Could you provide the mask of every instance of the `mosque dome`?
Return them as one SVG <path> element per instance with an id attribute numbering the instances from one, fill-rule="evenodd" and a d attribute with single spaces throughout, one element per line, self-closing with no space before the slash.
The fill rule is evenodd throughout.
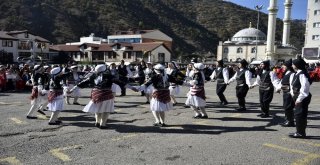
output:
<path id="1" fill-rule="evenodd" d="M 261 31 L 257 29 L 251 27 L 249 28 L 243 29 L 238 32 L 232 37 L 232 41 L 234 42 L 243 43 L 250 43 L 254 42 L 254 43 L 258 42 L 262 42 L 266 41 L 266 35 Z"/>

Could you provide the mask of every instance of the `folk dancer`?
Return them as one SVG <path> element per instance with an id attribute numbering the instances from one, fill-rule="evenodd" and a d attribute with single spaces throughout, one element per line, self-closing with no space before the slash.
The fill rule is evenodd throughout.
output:
<path id="1" fill-rule="evenodd" d="M 252 88 L 256 86 L 259 86 L 259 98 L 261 110 L 262 111 L 258 116 L 262 118 L 265 118 L 270 117 L 270 104 L 273 98 L 274 91 L 274 87 L 276 87 L 279 81 L 279 80 L 276 73 L 274 71 L 270 70 L 270 62 L 269 60 L 265 60 L 260 63 L 260 69 L 261 69 L 258 75 L 257 76 L 256 80 L 252 86 L 249 87 Z"/>
<path id="2" fill-rule="evenodd" d="M 178 79 L 179 76 L 179 79 L 184 79 L 186 76 L 182 73 L 181 72 L 178 68 L 176 62 L 173 61 L 168 64 L 168 68 L 166 70 L 167 75 L 170 75 L 175 78 Z M 173 102 L 173 106 L 174 106 L 178 103 L 177 102 L 175 97 L 180 94 L 180 89 L 179 85 L 176 84 L 172 82 L 168 83 L 171 85 L 169 86 L 171 101 Z"/>
<path id="3" fill-rule="evenodd" d="M 68 74 L 70 73 L 64 73 L 60 67 L 55 67 L 49 72 L 51 73 L 50 90 L 49 94 L 48 95 L 48 110 L 52 112 L 51 116 L 49 120 L 49 125 L 59 125 L 61 122 L 58 118 L 59 113 L 64 109 L 63 89 L 62 84 L 61 82 L 65 80 L 69 75 Z"/>
<path id="4" fill-rule="evenodd" d="M 91 92 L 91 99 L 89 103 L 84 107 L 83 111 L 86 112 L 95 113 L 95 120 L 96 118 L 95 126 L 101 129 L 103 129 L 107 128 L 106 124 L 108 117 L 110 113 L 114 112 L 114 95 L 112 94 L 112 90 L 111 88 L 113 83 L 115 83 L 119 85 L 124 87 L 129 88 L 137 92 L 138 90 L 135 88 L 117 79 L 111 74 L 110 70 L 105 70 L 107 69 L 106 65 L 102 64 L 95 66 L 95 73 L 93 74 L 88 78 L 82 81 L 70 90 L 72 91 L 77 88 L 82 88 L 86 87 L 89 83 L 94 85 L 94 87 Z"/>
<path id="5" fill-rule="evenodd" d="M 293 133 L 289 135 L 290 137 L 295 138 L 305 138 L 306 136 L 307 117 L 308 111 L 308 107 L 311 101 L 312 96 L 310 92 L 310 86 L 312 82 L 306 69 L 306 64 L 304 60 L 300 58 L 293 60 L 293 69 L 294 69 L 296 73 L 295 74 L 291 74 L 290 81 L 290 92 L 293 98 L 294 104 L 295 102 L 294 112 L 296 128 L 296 133 Z"/>
<path id="6" fill-rule="evenodd" d="M 276 90 L 279 94 L 281 90 L 283 94 L 283 108 L 285 112 L 285 122 L 281 123 L 280 125 L 284 127 L 293 127 L 295 126 L 294 121 L 294 111 L 293 113 L 294 104 L 293 99 L 290 93 L 290 81 L 291 74 L 294 74 L 294 71 L 292 67 L 292 59 L 289 60 L 282 64 L 282 70 L 284 71 L 284 75 L 282 79 L 276 88 Z"/>
<path id="7" fill-rule="evenodd" d="M 162 127 L 166 126 L 165 121 L 165 112 L 173 109 L 173 106 L 171 102 L 170 95 L 169 86 L 169 82 L 173 82 L 177 84 L 182 85 L 183 83 L 182 81 L 178 81 L 173 77 L 169 75 L 166 74 L 164 65 L 158 64 L 154 66 L 154 70 L 155 74 L 154 73 L 147 83 L 141 86 L 141 89 L 145 89 L 149 87 L 152 83 L 154 88 L 153 90 L 152 97 L 152 98 L 150 102 L 150 109 L 155 119 L 155 123 L 152 125 Z"/>
<path id="8" fill-rule="evenodd" d="M 30 97 L 31 103 L 31 107 L 29 111 L 26 116 L 27 119 L 37 119 L 37 117 L 31 115 L 40 107 L 41 101 L 41 95 L 45 95 L 46 93 L 46 91 L 44 89 L 44 78 L 42 73 L 43 71 L 43 67 L 40 65 L 35 65 L 34 68 L 33 73 L 31 78 L 31 82 L 33 86 L 32 91 L 32 93 Z M 41 110 L 39 108 L 38 112 L 44 115 L 46 114 Z"/>
<path id="9" fill-rule="evenodd" d="M 145 81 L 143 82 L 148 82 L 155 73 L 153 69 L 153 66 L 151 62 L 148 62 L 147 65 L 147 67 L 144 71 L 145 77 Z M 144 89 L 145 96 L 147 100 L 146 103 L 147 104 L 151 103 L 150 102 L 151 96 L 153 92 L 153 85 L 149 85 L 148 87 Z"/>
<path id="10" fill-rule="evenodd" d="M 66 88 L 64 90 L 64 94 L 66 101 L 67 104 L 70 104 L 70 97 L 72 96 L 74 98 L 73 103 L 75 105 L 81 105 L 78 103 L 78 99 L 81 95 L 80 90 L 81 89 L 77 88 L 72 92 L 70 92 L 70 88 L 71 90 L 76 84 L 80 82 L 82 77 L 78 72 L 78 67 L 77 65 L 73 65 L 70 67 L 71 71 L 66 81 Z"/>
<path id="11" fill-rule="evenodd" d="M 213 81 L 217 81 L 216 89 L 216 93 L 218 96 L 220 100 L 220 105 L 227 105 L 228 103 L 228 102 L 224 94 L 223 94 L 226 89 L 228 81 L 229 81 L 229 73 L 228 69 L 224 67 L 224 65 L 223 60 L 219 60 L 218 62 L 217 60 L 217 69 L 215 69 L 210 77 Z"/>
<path id="12" fill-rule="evenodd" d="M 234 75 L 228 82 L 228 84 L 236 80 L 237 83 L 236 88 L 236 95 L 238 99 L 239 108 L 235 109 L 238 111 L 246 111 L 246 103 L 245 98 L 249 89 L 249 86 L 251 86 L 251 80 L 252 76 L 251 72 L 247 69 L 248 63 L 245 59 L 244 59 L 240 61 L 238 65 L 239 69 Z"/>
<path id="13" fill-rule="evenodd" d="M 195 113 L 195 115 L 193 118 L 197 119 L 201 118 L 203 119 L 208 118 L 208 116 L 205 110 L 206 102 L 205 91 L 204 87 L 205 79 L 204 75 L 202 71 L 203 70 L 205 66 L 201 63 L 195 63 L 194 66 L 194 73 L 191 81 L 189 81 L 190 90 L 188 94 L 188 97 L 185 103 L 188 107 L 189 105 Z M 200 112 L 199 110 L 200 108 Z"/>

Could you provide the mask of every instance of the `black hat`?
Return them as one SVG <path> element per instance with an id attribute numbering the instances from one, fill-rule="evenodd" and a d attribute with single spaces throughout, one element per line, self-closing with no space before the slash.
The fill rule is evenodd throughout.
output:
<path id="1" fill-rule="evenodd" d="M 305 69 L 306 63 L 302 58 L 298 56 L 298 58 L 292 61 L 293 65 L 295 65 L 297 68 L 303 70 L 301 69 Z"/>
<path id="2" fill-rule="evenodd" d="M 265 65 L 265 68 L 269 68 L 270 66 L 270 61 L 269 60 L 266 60 L 261 62 L 262 63 Z"/>
<path id="3" fill-rule="evenodd" d="M 218 60 L 220 61 L 217 61 L 220 66 L 223 66 L 224 64 L 223 60 Z"/>
<path id="4" fill-rule="evenodd" d="M 243 59 L 238 63 L 242 64 L 243 67 L 245 67 L 249 64 L 248 63 L 245 59 Z"/>
<path id="5" fill-rule="evenodd" d="M 284 65 L 289 68 L 290 67 L 292 67 L 292 59 L 288 59 L 290 60 L 284 62 L 283 65 Z"/>

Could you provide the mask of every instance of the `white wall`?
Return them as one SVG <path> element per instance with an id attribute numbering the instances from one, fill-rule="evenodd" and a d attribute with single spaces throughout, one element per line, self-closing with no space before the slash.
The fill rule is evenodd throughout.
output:
<path id="1" fill-rule="evenodd" d="M 162 46 L 160 46 L 152 51 L 151 54 L 151 62 L 159 62 L 158 59 L 158 54 L 160 53 L 164 53 L 165 55 L 165 62 L 170 62 L 171 58 L 171 54 L 170 51 L 168 51 L 165 47 L 161 45 Z"/>

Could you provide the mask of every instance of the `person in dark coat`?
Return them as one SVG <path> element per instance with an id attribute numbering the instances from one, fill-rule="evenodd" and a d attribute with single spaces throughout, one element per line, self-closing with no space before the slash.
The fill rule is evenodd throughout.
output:
<path id="1" fill-rule="evenodd" d="M 300 58 L 293 60 L 293 69 L 294 69 L 296 73 L 295 74 L 291 74 L 290 79 L 290 92 L 293 98 L 293 100 L 295 104 L 294 110 L 294 114 L 296 125 L 296 132 L 289 135 L 289 137 L 296 138 L 304 138 L 306 137 L 307 117 L 308 111 L 308 107 L 311 101 L 312 96 L 310 92 L 311 79 L 306 69 L 306 64 L 304 60 L 300 57 Z"/>
<path id="2" fill-rule="evenodd" d="M 118 71 L 119 76 L 119 80 L 125 83 L 125 85 L 128 81 L 128 76 L 127 78 L 128 74 L 132 73 L 131 72 L 130 69 L 125 65 L 124 60 L 121 60 L 121 64 L 119 65 L 117 69 Z M 119 96 L 126 96 L 126 88 L 124 86 L 120 86 L 121 90 L 121 95 Z"/>

